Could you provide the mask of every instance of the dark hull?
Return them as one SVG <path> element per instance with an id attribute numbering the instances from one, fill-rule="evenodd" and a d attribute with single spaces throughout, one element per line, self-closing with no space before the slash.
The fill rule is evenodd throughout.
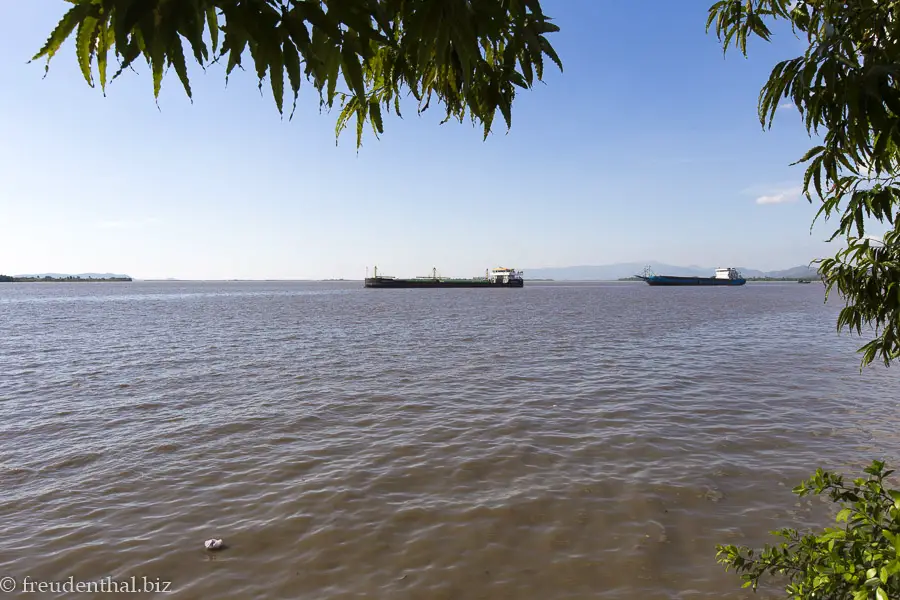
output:
<path id="1" fill-rule="evenodd" d="M 719 279 L 712 277 L 687 277 L 658 275 L 650 277 L 638 276 L 650 286 L 740 286 L 746 283 L 746 279 Z"/>
<path id="2" fill-rule="evenodd" d="M 437 279 L 397 279 L 377 277 L 378 278 L 365 278 L 364 287 L 369 288 L 392 288 L 396 289 L 413 288 L 521 288 L 525 285 L 523 280 L 514 280 L 507 283 L 475 279 L 471 280 Z"/>

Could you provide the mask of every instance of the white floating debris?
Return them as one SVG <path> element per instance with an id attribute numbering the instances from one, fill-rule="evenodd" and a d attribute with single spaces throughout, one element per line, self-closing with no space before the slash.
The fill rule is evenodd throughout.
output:
<path id="1" fill-rule="evenodd" d="M 224 543 L 222 539 L 210 539 L 205 541 L 204 545 L 205 545 L 206 549 L 211 550 L 219 550 L 224 548 Z"/>

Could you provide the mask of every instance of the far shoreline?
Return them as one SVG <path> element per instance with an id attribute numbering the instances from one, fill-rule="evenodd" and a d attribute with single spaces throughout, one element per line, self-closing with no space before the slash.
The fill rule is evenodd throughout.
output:
<path id="1" fill-rule="evenodd" d="M 73 276 L 61 278 L 56 278 L 47 276 L 43 277 L 19 277 L 0 275 L 0 283 L 70 283 L 93 282 L 132 282 L 134 278 L 128 277 L 98 278 L 85 278 Z"/>

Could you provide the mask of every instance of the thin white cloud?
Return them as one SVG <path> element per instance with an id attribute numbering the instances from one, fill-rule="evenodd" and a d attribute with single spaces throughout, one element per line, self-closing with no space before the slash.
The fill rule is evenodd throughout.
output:
<path id="1" fill-rule="evenodd" d="M 790 101 L 785 101 L 778 105 L 777 110 L 780 111 L 784 111 L 795 110 L 796 108 L 795 104 Z"/>
<path id="2" fill-rule="evenodd" d="M 801 188 L 797 187 L 787 189 L 777 190 L 770 193 L 758 196 L 755 201 L 759 205 L 767 205 L 793 203 L 799 200 L 802 192 Z"/>
<path id="3" fill-rule="evenodd" d="M 134 229 L 152 226 L 161 223 L 160 219 L 153 217 L 146 217 L 139 219 L 107 220 L 101 221 L 96 223 L 96 227 L 102 229 Z"/>

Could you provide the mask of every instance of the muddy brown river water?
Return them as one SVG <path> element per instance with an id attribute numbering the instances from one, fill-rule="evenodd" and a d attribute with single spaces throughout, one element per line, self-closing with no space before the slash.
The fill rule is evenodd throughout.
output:
<path id="1" fill-rule="evenodd" d="M 900 371 L 879 366 L 859 372 L 858 339 L 835 333 L 838 302 L 823 303 L 823 285 L 749 284 L 741 288 L 652 288 L 640 283 L 532 283 L 519 290 L 365 290 L 360 282 L 296 283 L 139 282 L 116 284 L 0 284 L 0 577 L 13 577 L 21 597 L 76 597 L 66 593 L 22 594 L 23 582 L 170 581 L 168 597 L 181 599 L 360 598 L 424 599 L 751 598 L 715 561 L 715 543 L 761 544 L 776 526 L 822 524 L 823 503 L 799 501 L 789 490 L 818 466 L 854 471 L 878 456 L 897 464 L 900 453 L 897 404 Z M 229 548 L 210 554 L 202 545 L 207 538 L 222 537 Z"/>

